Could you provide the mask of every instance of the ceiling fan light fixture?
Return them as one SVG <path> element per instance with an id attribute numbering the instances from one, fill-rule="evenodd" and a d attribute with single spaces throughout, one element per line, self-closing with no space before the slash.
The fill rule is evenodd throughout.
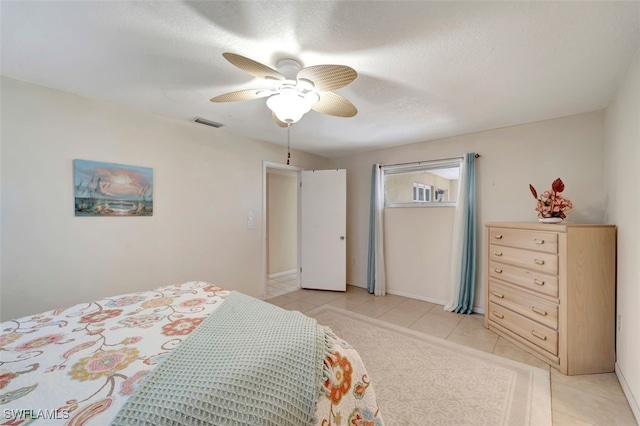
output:
<path id="1" fill-rule="evenodd" d="M 266 104 L 274 113 L 278 119 L 286 123 L 292 124 L 300 120 L 304 114 L 310 111 L 312 103 L 309 99 L 300 95 L 296 90 L 283 90 L 281 93 L 274 95 L 268 98 Z"/>
<path id="2" fill-rule="evenodd" d="M 312 105 L 316 103 L 320 100 L 320 95 L 319 97 L 318 93 L 311 91 L 313 92 L 308 92 L 304 95 L 305 99 L 309 102 L 310 105 Z"/>
<path id="3" fill-rule="evenodd" d="M 214 97 L 211 102 L 243 101 L 263 98 L 267 98 L 266 104 L 271 111 L 274 122 L 280 127 L 287 127 L 298 121 L 308 112 L 312 109 L 317 112 L 338 117 L 354 117 L 357 113 L 356 107 L 347 99 L 333 91 L 341 88 L 351 83 L 359 75 L 353 68 L 342 65 L 314 65 L 303 68 L 298 61 L 286 58 L 278 62 L 276 70 L 268 66 L 241 55 L 225 51 L 222 56 L 233 65 L 252 76 L 273 82 L 273 89 L 249 89 L 239 90 Z"/>
<path id="4" fill-rule="evenodd" d="M 309 91 L 313 90 L 315 86 L 313 82 L 307 79 L 302 78 L 297 80 L 297 86 L 303 91 Z"/>

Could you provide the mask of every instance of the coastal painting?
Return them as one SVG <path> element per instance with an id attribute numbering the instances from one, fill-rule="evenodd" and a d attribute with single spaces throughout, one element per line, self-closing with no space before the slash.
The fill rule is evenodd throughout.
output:
<path id="1" fill-rule="evenodd" d="M 74 164 L 74 180 L 75 216 L 153 216 L 153 169 L 149 168 L 111 163 L 107 163 L 75 159 Z"/>

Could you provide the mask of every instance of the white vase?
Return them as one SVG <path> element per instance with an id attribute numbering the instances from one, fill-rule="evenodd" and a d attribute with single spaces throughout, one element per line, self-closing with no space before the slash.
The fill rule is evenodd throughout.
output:
<path id="1" fill-rule="evenodd" d="M 559 223 L 563 221 L 563 219 L 559 217 L 551 217 L 547 218 L 539 218 L 539 221 L 543 223 Z"/>

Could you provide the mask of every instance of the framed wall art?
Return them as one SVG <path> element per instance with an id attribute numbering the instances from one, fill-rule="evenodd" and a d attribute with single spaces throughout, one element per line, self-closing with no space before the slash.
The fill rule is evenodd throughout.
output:
<path id="1" fill-rule="evenodd" d="M 151 168 L 75 159 L 73 163 L 74 171 L 74 184 L 75 216 L 153 216 L 153 169 Z"/>

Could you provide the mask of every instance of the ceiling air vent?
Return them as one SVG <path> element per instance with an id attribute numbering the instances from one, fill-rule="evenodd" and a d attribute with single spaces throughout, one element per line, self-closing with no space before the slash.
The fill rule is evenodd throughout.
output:
<path id="1" fill-rule="evenodd" d="M 212 121 L 198 117 L 196 117 L 194 121 L 197 123 L 203 124 L 209 126 L 216 128 L 219 128 L 223 126 L 223 124 Z"/>

